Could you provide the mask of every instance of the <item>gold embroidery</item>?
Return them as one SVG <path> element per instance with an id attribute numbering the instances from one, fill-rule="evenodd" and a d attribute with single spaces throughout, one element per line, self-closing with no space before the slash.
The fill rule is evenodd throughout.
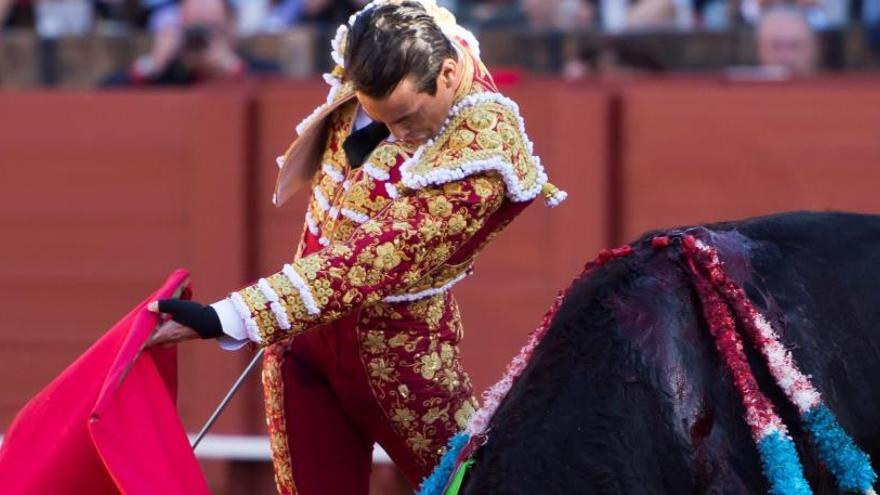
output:
<path id="1" fill-rule="evenodd" d="M 419 369 L 423 378 L 428 379 L 433 379 L 437 371 L 440 369 L 441 363 L 439 355 L 435 352 L 421 357 L 419 361 L 420 363 Z"/>
<path id="2" fill-rule="evenodd" d="M 410 217 L 415 211 L 415 207 L 411 204 L 407 202 L 397 202 L 392 205 L 390 210 L 392 218 L 400 220 L 406 219 Z"/>
<path id="3" fill-rule="evenodd" d="M 426 466 L 433 465 L 444 450 L 446 439 L 462 428 L 475 409 L 476 402 L 471 393 L 471 385 L 461 365 L 456 345 L 461 337 L 460 314 L 452 296 L 448 294 L 441 294 L 424 300 L 394 305 L 395 311 L 416 322 L 423 321 L 429 324 L 427 329 L 405 323 L 389 326 L 389 321 L 376 316 L 387 314 L 391 305 L 381 304 L 364 308 L 361 315 L 368 330 L 359 330 L 363 359 L 373 393 L 393 427 L 410 448 L 417 460 Z M 397 375 L 392 377 L 381 369 L 392 362 Z"/>
<path id="4" fill-rule="evenodd" d="M 376 256 L 373 261 L 373 266 L 381 270 L 389 270 L 400 264 L 401 260 L 401 253 L 398 251 L 393 243 L 384 243 L 376 248 Z"/>
<path id="5" fill-rule="evenodd" d="M 371 154 L 368 160 L 369 162 L 378 168 L 386 172 L 392 168 L 396 163 L 398 157 L 401 153 L 401 148 L 395 143 L 385 143 L 377 147 Z"/>
<path id="6" fill-rule="evenodd" d="M 485 151 L 499 151 L 502 147 L 502 141 L 498 133 L 490 130 L 486 130 L 478 134 L 476 139 L 478 143 L 483 149 Z"/>
<path id="7" fill-rule="evenodd" d="M 400 424 L 405 427 L 408 427 L 415 421 L 416 417 L 415 413 L 409 408 L 396 408 L 392 417 L 392 421 Z"/>
<path id="8" fill-rule="evenodd" d="M 457 151 L 469 146 L 473 142 L 475 138 L 475 134 L 471 131 L 466 129 L 461 129 L 463 130 L 456 131 L 450 139 L 449 147 L 454 151 Z"/>
<path id="9" fill-rule="evenodd" d="M 547 180 L 539 172 L 539 164 L 532 155 L 527 138 L 519 126 L 519 118 L 513 109 L 498 101 L 486 100 L 465 108 L 451 118 L 446 130 L 434 139 L 431 145 L 425 148 L 421 155 L 421 159 L 409 166 L 407 173 L 414 178 L 429 176 L 440 170 L 459 170 L 462 165 L 475 162 L 496 161 L 512 165 L 514 174 L 512 178 L 520 190 L 517 194 L 540 192 L 541 181 Z M 468 132 L 474 134 L 474 138 L 470 141 Z M 467 140 L 470 144 L 464 145 Z"/>
<path id="10" fill-rule="evenodd" d="M 365 284 L 367 274 L 365 269 L 361 266 L 354 266 L 348 273 L 348 278 L 351 283 L 356 286 L 361 286 Z"/>
<path id="11" fill-rule="evenodd" d="M 266 278 L 279 297 L 281 305 L 286 311 L 291 328 L 281 329 L 278 319 L 261 290 L 255 285 L 240 291 L 259 329 L 263 342 L 267 344 L 337 318 L 358 307 L 375 303 L 387 296 L 400 294 L 403 290 L 414 293 L 427 288 L 440 288 L 457 278 L 469 268 L 469 264 L 460 264 L 454 267 L 444 267 L 444 263 L 485 223 L 487 219 L 504 201 L 504 185 L 499 175 L 494 173 L 482 176 L 474 176 L 437 187 L 420 190 L 410 196 L 400 197 L 369 220 L 355 227 L 347 218 L 338 222 L 335 238 L 329 247 L 294 261 L 291 266 L 305 285 L 281 272 Z M 380 182 L 362 177 L 365 191 L 376 186 Z M 429 326 L 436 327 L 439 316 L 433 314 L 425 316 Z M 339 232 L 346 233 L 346 239 L 338 239 Z M 485 196 L 478 194 L 477 183 Z M 322 228 L 334 223 L 328 220 Z"/>
<path id="12" fill-rule="evenodd" d="M 457 234 L 463 231 L 466 227 L 467 223 L 463 216 L 459 214 L 456 214 L 451 217 L 448 223 L 448 227 L 451 234 Z"/>
<path id="13" fill-rule="evenodd" d="M 448 413 L 449 405 L 443 408 L 436 407 L 431 407 L 421 418 L 423 422 L 427 424 L 431 424 L 439 420 L 448 421 Z"/>
<path id="14" fill-rule="evenodd" d="M 284 408 L 284 388 L 281 370 L 285 342 L 268 348 L 264 358 L 262 373 L 262 380 L 265 393 L 265 399 L 264 403 L 271 448 L 275 480 L 279 494 L 286 495 L 295 495 L 296 491 L 292 471 L 290 449 L 287 432 Z"/>
<path id="15" fill-rule="evenodd" d="M 385 337 L 383 333 L 379 331 L 368 331 L 362 345 L 367 352 L 371 354 L 378 354 L 384 351 L 386 347 Z M 389 342 L 389 344 L 393 346 L 393 343 Z"/>
<path id="16" fill-rule="evenodd" d="M 478 177 L 474 182 L 474 190 L 481 198 L 485 198 L 489 197 L 492 193 L 492 186 L 489 180 L 483 177 Z"/>
<path id="17" fill-rule="evenodd" d="M 452 204 L 443 196 L 435 196 L 429 200 L 428 204 L 429 212 L 433 215 L 445 218 L 445 217 L 449 217 L 452 211 Z"/>
<path id="18" fill-rule="evenodd" d="M 383 358 L 373 359 L 369 364 L 370 372 L 371 376 L 385 382 L 389 382 L 393 381 L 393 376 L 395 373 L 395 369 Z"/>
<path id="19" fill-rule="evenodd" d="M 474 414 L 476 406 L 472 401 L 465 401 L 459 409 L 455 412 L 454 416 L 457 426 L 462 429 L 466 427 L 472 415 Z"/>
<path id="20" fill-rule="evenodd" d="M 494 128 L 498 121 L 498 117 L 494 114 L 486 110 L 479 108 L 472 112 L 466 119 L 468 126 L 475 131 L 479 132 Z"/>

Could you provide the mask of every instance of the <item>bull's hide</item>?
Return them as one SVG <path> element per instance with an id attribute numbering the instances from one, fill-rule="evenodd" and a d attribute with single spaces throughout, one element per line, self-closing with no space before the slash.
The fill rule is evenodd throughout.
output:
<path id="1" fill-rule="evenodd" d="M 682 262 L 680 249 L 657 249 L 650 243 L 656 232 L 633 244 L 634 253 L 591 270 L 574 283 L 522 374 L 492 417 L 485 445 L 476 451 L 461 494 L 746 494 L 767 493 L 768 483 L 762 472 L 758 452 L 743 416 L 744 408 L 709 333 L 692 278 Z M 725 269 L 774 327 L 843 427 L 878 467 L 880 456 L 880 217 L 829 213 L 797 213 L 712 225 L 689 231 L 718 250 Z M 796 411 L 772 379 L 762 358 L 746 343 L 746 354 L 762 391 L 772 400 L 794 439 L 806 477 L 815 493 L 838 493 L 833 477 L 820 461 Z"/>

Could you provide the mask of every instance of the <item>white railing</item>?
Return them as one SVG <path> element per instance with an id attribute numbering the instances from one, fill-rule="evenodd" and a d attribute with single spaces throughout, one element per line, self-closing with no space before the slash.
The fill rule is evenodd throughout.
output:
<path id="1" fill-rule="evenodd" d="M 240 461 L 271 461 L 271 456 L 268 437 L 259 435 L 234 435 L 210 434 L 205 436 L 195 452 L 197 458 Z M 379 464 L 391 463 L 390 456 L 379 446 L 375 444 L 373 452 L 373 462 Z M 196 434 L 189 434 L 190 442 L 195 439 Z M 0 435 L 0 446 L 3 441 L 3 435 Z"/>

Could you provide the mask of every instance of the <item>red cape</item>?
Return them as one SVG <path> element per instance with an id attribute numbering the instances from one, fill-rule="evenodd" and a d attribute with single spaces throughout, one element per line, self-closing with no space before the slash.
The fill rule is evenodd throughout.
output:
<path id="1" fill-rule="evenodd" d="M 151 348 L 139 353 L 159 322 L 158 316 L 146 310 L 146 304 L 151 300 L 178 296 L 188 291 L 188 272 L 178 269 L 167 280 L 162 287 L 136 307 L 26 405 L 12 422 L 0 451 L 0 492 L 7 494 L 85 493 L 97 495 L 110 494 L 209 494 L 208 488 L 176 411 L 176 348 Z"/>

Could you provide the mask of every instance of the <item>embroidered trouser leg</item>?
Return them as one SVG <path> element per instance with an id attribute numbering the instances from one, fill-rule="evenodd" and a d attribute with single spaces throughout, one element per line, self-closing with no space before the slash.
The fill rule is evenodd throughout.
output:
<path id="1" fill-rule="evenodd" d="M 449 357 L 449 369 L 432 371 L 426 379 L 427 370 L 412 364 L 439 353 L 431 350 L 428 341 L 446 343 L 447 352 L 456 355 L 457 338 L 427 333 L 422 329 L 412 331 L 425 336 L 406 359 L 387 356 L 389 366 L 398 365 L 397 372 L 389 374 L 405 380 L 387 390 L 374 384 L 377 357 L 364 351 L 363 346 L 367 333 L 356 328 L 359 316 L 355 315 L 297 337 L 290 346 L 284 361 L 284 395 L 288 442 L 290 448 L 294 482 L 300 495 L 344 493 L 354 495 L 367 494 L 372 443 L 378 442 L 415 487 L 430 473 L 450 436 L 460 427 L 473 408 L 470 385 L 456 358 Z M 398 395 L 405 389 L 405 400 Z"/>
<path id="2" fill-rule="evenodd" d="M 337 354 L 332 370 L 328 375 L 339 398 L 352 421 L 373 440 L 383 447 L 396 465 L 413 486 L 417 486 L 433 470 L 433 462 L 425 462 L 414 451 L 408 437 L 396 429 L 390 417 L 393 411 L 388 410 L 387 404 L 382 404 L 382 397 L 377 395 L 368 378 L 369 371 L 366 367 L 359 339 L 359 332 L 355 331 L 356 316 L 333 326 L 326 334 L 331 341 Z M 442 447 L 448 439 L 448 435 L 438 439 Z"/>
<path id="3" fill-rule="evenodd" d="M 411 302 L 372 306 L 361 310 L 357 331 L 360 356 L 363 368 L 361 375 L 367 379 L 376 403 L 384 412 L 383 428 L 393 430 L 395 439 L 386 450 L 397 463 L 406 462 L 401 468 L 411 481 L 418 483 L 433 467 L 443 453 L 450 437 L 465 427 L 476 406 L 470 381 L 461 364 L 458 346 L 463 333 L 458 308 L 453 296 L 447 292 Z M 376 432 L 376 437 L 382 442 L 383 438 Z"/>
<path id="4" fill-rule="evenodd" d="M 292 474 L 298 495 L 367 495 L 369 491 L 369 479 L 372 462 L 372 449 L 373 441 L 348 419 L 332 388 L 320 370 L 307 357 L 308 353 L 305 345 L 294 345 L 291 353 L 284 362 L 284 395 L 288 440 L 290 446 Z"/>

